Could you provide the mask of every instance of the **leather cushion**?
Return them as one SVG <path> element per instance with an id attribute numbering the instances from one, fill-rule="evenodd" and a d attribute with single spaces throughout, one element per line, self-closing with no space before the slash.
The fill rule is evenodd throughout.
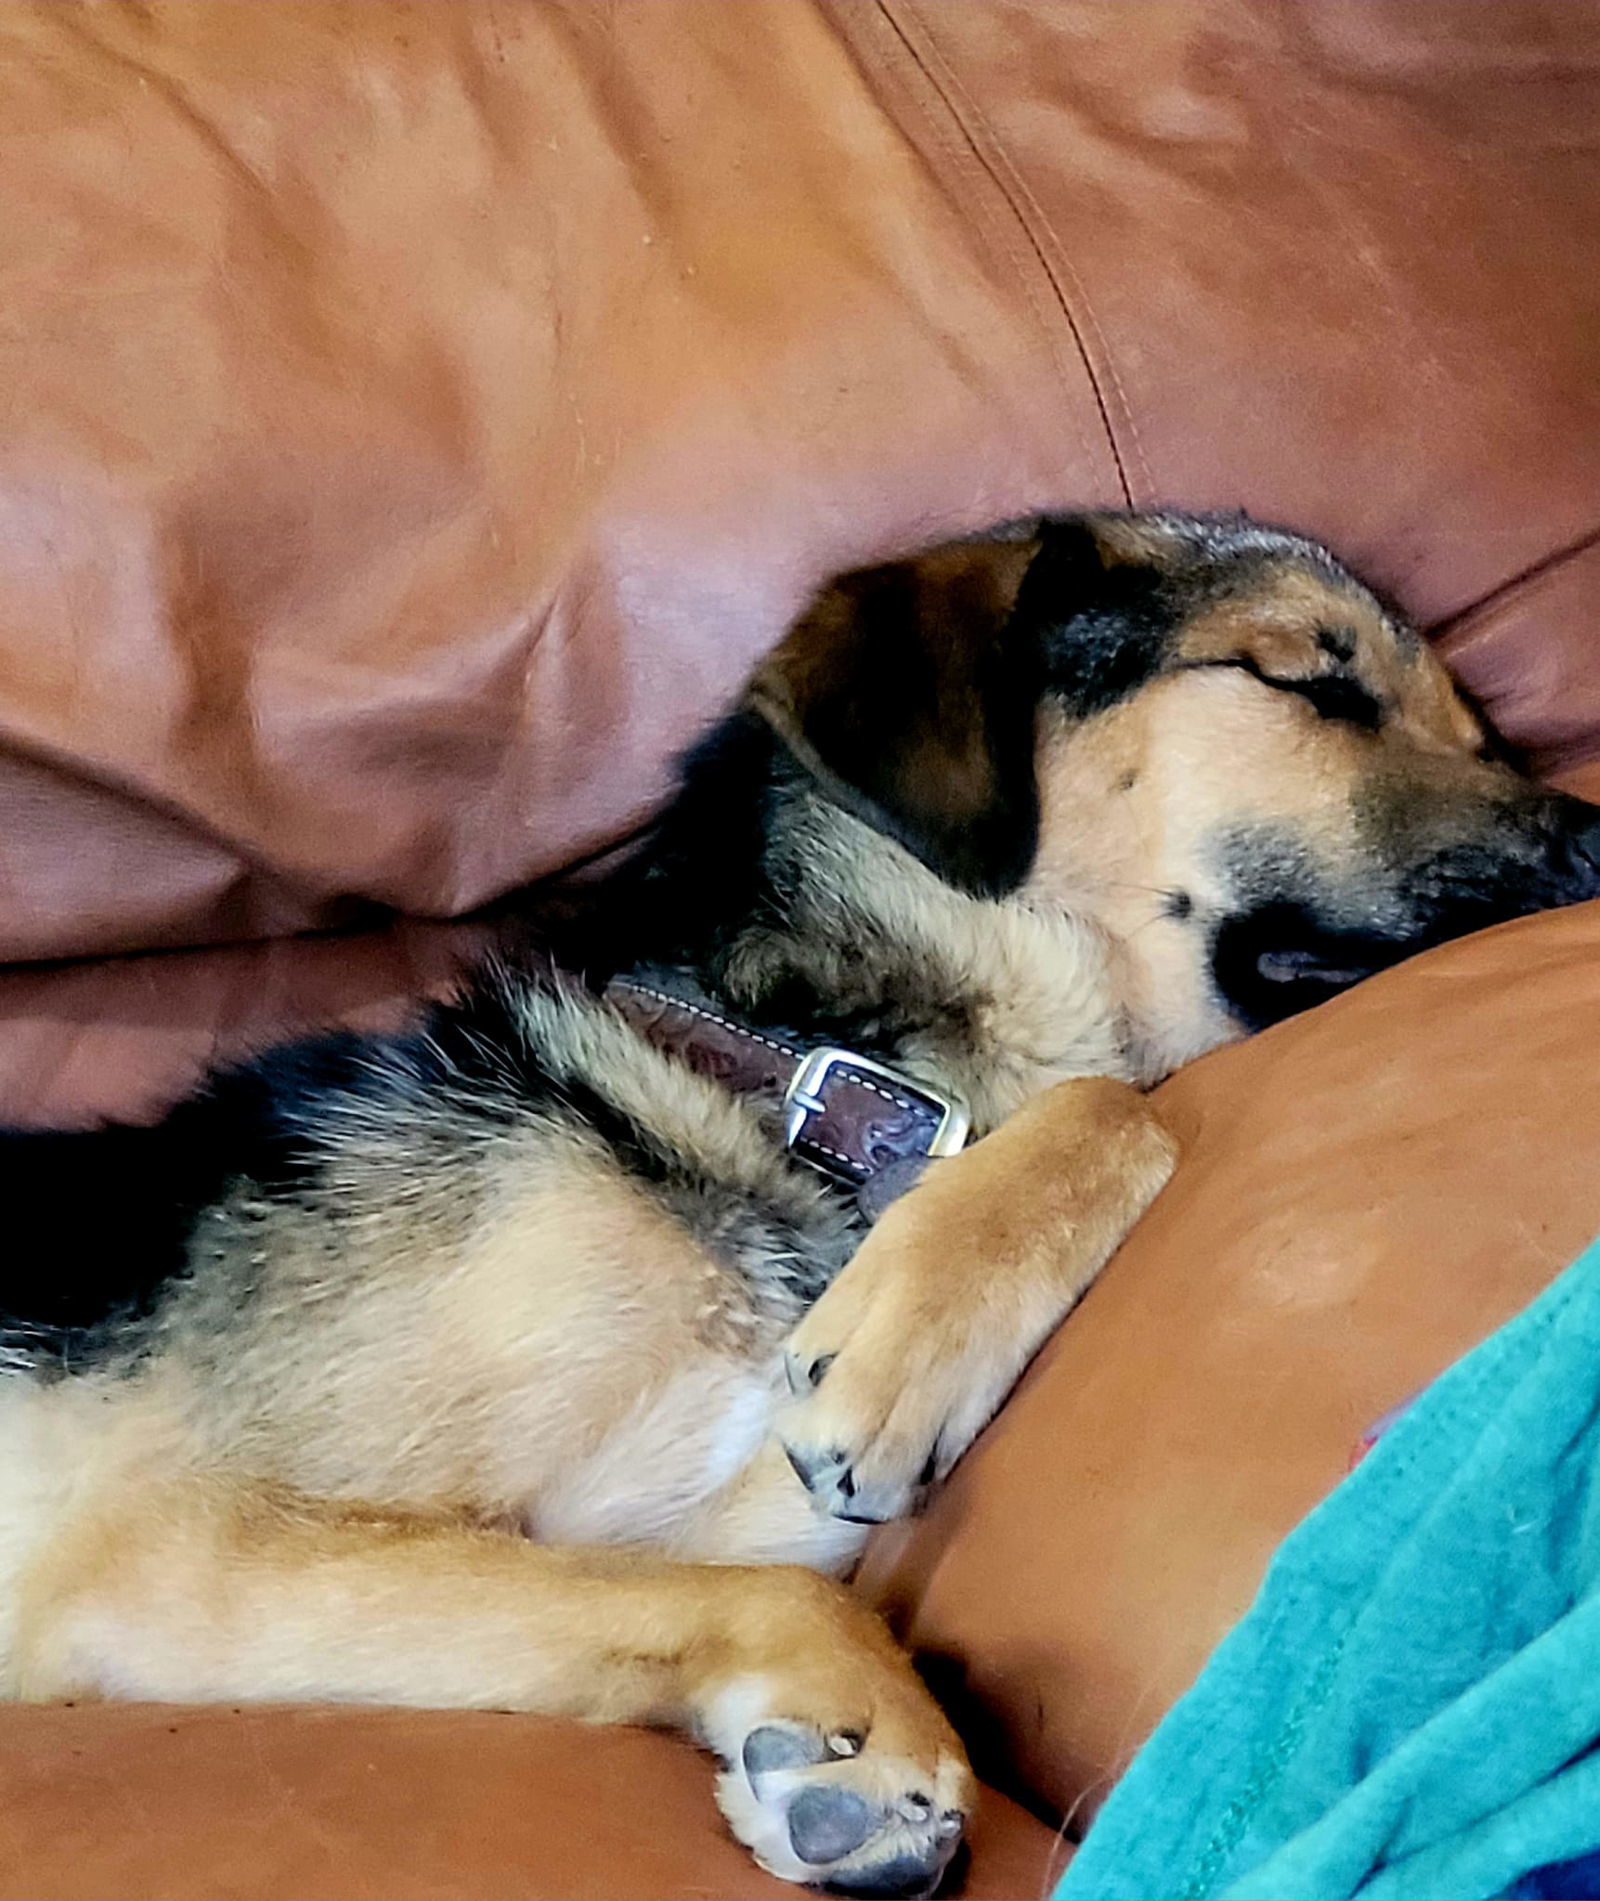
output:
<path id="1" fill-rule="evenodd" d="M 1528 1302 L 1600 1229 L 1600 902 L 1498 928 L 1417 959 L 1326 1006 L 1182 1071 L 1156 1098 L 1184 1148 L 1175 1178 L 921 1520 L 877 1534 L 860 1581 L 983 1707 L 989 1772 L 1017 1780 L 1060 1812 L 1082 1817 L 1246 1606 L 1283 1535 L 1342 1477 L 1363 1431 Z"/>
<path id="2" fill-rule="evenodd" d="M 0 1709 L 0 1897 L 7 1901 L 294 1901 L 312 1895 L 323 1901 L 671 1901 L 795 1897 L 796 1889 L 762 1874 L 726 1832 L 713 1802 L 711 1761 L 677 1739 L 638 1730 L 484 1713 L 312 1708 L 238 1710 L 90 1705 Z M 970 1901 L 999 1901 L 1047 1893 L 1068 1854 L 1051 1831 L 1000 1796 L 985 1793 L 971 1826 Z"/>

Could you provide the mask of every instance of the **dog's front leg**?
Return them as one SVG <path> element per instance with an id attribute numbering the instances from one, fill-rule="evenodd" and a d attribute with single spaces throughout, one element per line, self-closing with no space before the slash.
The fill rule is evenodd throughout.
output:
<path id="1" fill-rule="evenodd" d="M 956 1736 L 880 1622 L 839 1585 L 796 1567 L 688 1565 L 603 1550 L 551 1548 L 463 1525 L 201 1481 L 121 1489 L 99 1509 L 86 1504 L 37 1560 L 23 1590 L 13 1664 L 16 1689 L 33 1698 L 104 1694 L 173 1701 L 359 1700 L 419 1706 L 521 1709 L 602 1722 L 672 1723 L 688 1729 L 724 1760 L 717 1795 L 734 1831 L 777 1876 L 889 1894 L 932 1883 L 954 1848 L 975 1787 Z"/>
<path id="2" fill-rule="evenodd" d="M 1119 1081 L 1089 1079 L 1056 1084 L 964 1154 L 933 1164 L 917 1187 L 891 1206 L 847 1267 L 801 1323 L 789 1342 L 787 1365 L 797 1401 L 779 1425 L 791 1461 L 819 1504 L 837 1516 L 873 1522 L 905 1515 L 928 1484 L 946 1473 L 992 1416 L 1034 1353 L 1069 1310 L 1170 1176 L 1177 1150 L 1142 1095 Z"/>

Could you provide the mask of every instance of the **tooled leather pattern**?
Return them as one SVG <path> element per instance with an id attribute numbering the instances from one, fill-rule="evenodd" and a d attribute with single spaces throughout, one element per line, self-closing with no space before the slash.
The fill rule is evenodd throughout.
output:
<path id="1" fill-rule="evenodd" d="M 860 1187 L 890 1168 L 903 1177 L 906 1165 L 924 1162 L 942 1116 L 936 1105 L 900 1092 L 882 1079 L 853 1070 L 847 1060 L 834 1065 L 820 1085 L 821 1110 L 811 1113 L 792 1147 L 797 1155 Z M 710 1005 L 682 998 L 632 978 L 618 978 L 607 987 L 607 1001 L 650 1042 L 736 1093 L 781 1109 L 785 1092 L 807 1052 L 726 1018 Z"/>

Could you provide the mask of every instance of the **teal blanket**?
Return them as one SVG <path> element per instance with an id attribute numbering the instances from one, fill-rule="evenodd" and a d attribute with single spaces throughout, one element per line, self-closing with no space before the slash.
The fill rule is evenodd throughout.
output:
<path id="1" fill-rule="evenodd" d="M 1254 1605 L 1142 1751 L 1105 1806 L 1056 1892 L 1061 1901 L 1171 1901 L 1175 1897 L 1416 1897 L 1439 1901 L 1517 1894 L 1596 1895 L 1599 1866 L 1549 1873 L 1600 1848 L 1600 1249 L 1597 1242 L 1530 1308 L 1441 1377 L 1385 1434 L 1362 1465 L 1285 1541 Z"/>

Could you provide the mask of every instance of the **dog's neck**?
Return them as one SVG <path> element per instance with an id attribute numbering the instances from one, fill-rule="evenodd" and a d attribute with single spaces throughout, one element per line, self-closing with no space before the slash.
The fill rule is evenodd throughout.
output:
<path id="1" fill-rule="evenodd" d="M 971 897 L 941 880 L 904 849 L 828 800 L 759 725 L 732 722 L 690 768 L 683 795 L 666 817 L 646 870 L 617 918 L 618 942 L 629 929 L 646 962 L 676 967 L 744 1024 L 777 1029 L 800 1044 L 836 1043 L 885 1063 L 964 1104 L 977 1134 L 995 1125 L 1037 1090 L 1065 1077 L 1131 1073 L 1103 943 L 1090 925 L 1017 897 L 996 901 Z"/>

